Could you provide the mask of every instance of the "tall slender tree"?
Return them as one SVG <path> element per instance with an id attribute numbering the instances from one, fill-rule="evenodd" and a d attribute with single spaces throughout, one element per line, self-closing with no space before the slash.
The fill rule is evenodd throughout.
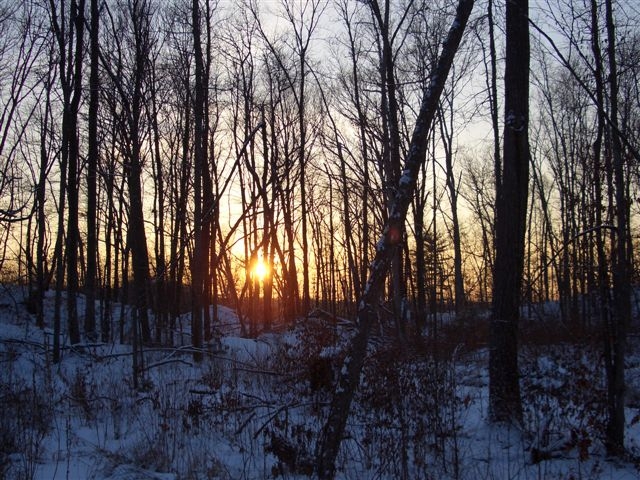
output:
<path id="1" fill-rule="evenodd" d="M 413 2 L 408 2 L 404 7 L 399 25 L 391 26 L 391 4 L 389 0 L 384 0 L 384 9 L 380 7 L 378 0 L 368 2 L 380 36 L 381 46 L 380 58 L 381 98 L 381 110 L 383 138 L 383 168 L 385 180 L 383 187 L 386 194 L 385 202 L 388 215 L 392 207 L 398 182 L 401 174 L 401 144 L 400 109 L 398 99 L 398 88 L 396 82 L 396 72 L 394 42 L 398 37 L 401 27 L 408 15 Z M 395 256 L 391 265 L 391 282 L 392 298 L 398 334 L 401 339 L 406 335 L 404 321 L 402 314 L 404 298 L 406 294 L 406 288 L 403 270 L 404 266 L 403 249 L 397 248 L 394 253 Z M 401 236 L 405 235 L 404 228 L 396 233 Z"/>
<path id="2" fill-rule="evenodd" d="M 89 90 L 88 135 L 87 182 L 87 257 L 85 283 L 85 289 L 86 301 L 84 327 L 87 337 L 94 340 L 96 336 L 95 302 L 96 298 L 97 263 L 98 252 L 97 237 L 97 169 L 99 152 L 98 139 L 98 115 L 100 83 L 99 78 L 99 11 L 98 0 L 90 0 L 91 15 L 90 20 L 90 67 Z"/>
<path id="3" fill-rule="evenodd" d="M 205 111 L 205 88 L 204 59 L 202 49 L 201 26 L 201 18 L 199 0 L 192 0 L 192 30 L 194 50 L 195 70 L 194 101 L 194 172 L 194 217 L 193 221 L 194 247 L 193 257 L 191 261 L 192 285 L 192 339 L 195 349 L 193 358 L 197 361 L 203 360 L 201 350 L 203 339 L 203 310 L 204 280 L 205 268 L 208 263 L 208 246 L 206 242 L 205 232 L 207 229 L 205 215 L 203 208 L 203 181 L 206 164 L 206 135 L 204 121 Z"/>
<path id="4" fill-rule="evenodd" d="M 615 24 L 612 0 L 605 0 L 605 17 L 607 37 L 608 72 L 611 134 L 611 147 L 613 174 L 615 191 L 615 213 L 616 227 L 615 250 L 612 267 L 614 304 L 613 317 L 608 329 L 605 360 L 607 373 L 608 417 L 606 432 L 606 444 L 609 454 L 621 455 L 624 451 L 625 411 L 625 356 L 627 332 L 631 317 L 631 272 L 629 231 L 629 206 L 625 165 L 619 122 L 619 83 L 617 62 Z"/>
<path id="5" fill-rule="evenodd" d="M 143 153 L 145 119 L 144 110 L 145 106 L 146 86 L 154 41 L 151 28 L 152 14 L 151 6 L 148 0 L 133 0 L 129 3 L 117 5 L 117 17 L 109 16 L 113 23 L 110 26 L 110 46 L 99 50 L 102 67 L 109 77 L 116 96 L 106 100 L 111 103 L 112 114 L 119 130 L 117 133 L 121 140 L 119 146 L 129 197 L 127 212 L 128 222 L 126 233 L 126 244 L 131 254 L 134 294 L 136 309 L 133 332 L 140 331 L 142 341 L 148 343 L 151 339 L 148 308 L 149 304 L 148 288 L 149 272 L 149 262 L 144 213 L 144 199 L 142 183 L 144 152 Z"/>
<path id="6" fill-rule="evenodd" d="M 66 218 L 66 235 L 62 234 L 64 226 L 63 202 L 60 206 L 58 244 L 60 248 L 65 237 L 65 255 L 56 256 L 58 262 L 66 261 L 67 283 L 67 321 L 70 343 L 75 344 L 81 341 L 77 310 L 78 271 L 79 213 L 78 199 L 79 195 L 78 181 L 80 153 L 80 145 L 78 135 L 78 116 L 82 91 L 82 69 L 84 49 L 85 0 L 72 0 L 68 5 L 64 0 L 58 4 L 53 0 L 49 1 L 51 26 L 57 47 L 59 78 L 63 100 L 61 162 L 64 167 L 60 174 L 67 177 L 61 190 L 65 192 L 67 201 Z M 59 323 L 59 308 L 64 269 L 57 267 L 57 297 L 56 322 Z"/>
<path id="7" fill-rule="evenodd" d="M 490 385 L 489 413 L 492 420 L 499 422 L 520 422 L 522 418 L 522 408 L 519 381 L 518 358 L 518 341 L 517 337 L 524 256 L 530 154 L 528 137 L 529 113 L 529 60 L 530 54 L 528 16 L 528 0 L 511 0 L 506 7 L 506 36 L 504 120 L 502 173 L 496 196 L 496 252 L 490 337 L 490 359 L 489 363 Z"/>

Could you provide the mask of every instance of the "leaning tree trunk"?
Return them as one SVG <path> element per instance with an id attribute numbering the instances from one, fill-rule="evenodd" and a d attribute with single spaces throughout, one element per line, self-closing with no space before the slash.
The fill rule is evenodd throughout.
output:
<path id="1" fill-rule="evenodd" d="M 398 246 L 410 201 L 413 196 L 421 164 L 425 163 L 427 135 L 435 115 L 439 99 L 474 3 L 474 0 L 460 0 L 454 20 L 428 87 L 425 91 L 414 129 L 402 176 L 399 182 L 389 217 L 376 248 L 376 253 L 370 269 L 369 277 L 358 306 L 358 332 L 351 342 L 349 352 L 344 361 L 330 408 L 329 416 L 320 436 L 317 447 L 316 468 L 318 477 L 322 479 L 333 478 L 335 471 L 335 461 L 342 439 L 351 403 L 359 382 L 361 370 L 365 359 L 369 334 L 376 315 L 376 309 L 392 259 Z"/>

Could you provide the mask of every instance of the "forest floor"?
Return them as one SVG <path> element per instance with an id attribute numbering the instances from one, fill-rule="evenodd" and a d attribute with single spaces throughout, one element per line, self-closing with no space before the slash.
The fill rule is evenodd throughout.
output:
<path id="1" fill-rule="evenodd" d="M 255 339 L 240 338 L 238 319 L 230 309 L 218 307 L 222 326 L 220 340 L 206 350 L 203 362 L 194 363 L 189 349 L 176 337 L 176 348 L 144 347 L 138 377 L 138 389 L 133 388 L 132 346 L 118 343 L 64 346 L 61 363 L 51 364 L 51 329 L 53 297 L 47 296 L 47 328 L 38 330 L 24 303 L 25 288 L 0 285 L 0 479 L 59 479 L 138 480 L 306 478 L 311 470 L 316 439 L 325 419 L 333 381 L 353 328 L 347 321 L 334 326 L 319 317 L 302 320 L 284 332 L 264 334 Z M 444 324 L 437 343 L 410 342 L 400 347 L 383 334 L 374 335 L 337 464 L 339 479 L 637 479 L 640 471 L 640 341 L 631 336 L 626 371 L 628 384 L 626 445 L 629 454 L 627 459 L 608 459 L 604 453 L 605 387 L 600 344 L 586 334 L 579 338 L 553 333 L 557 321 L 551 318 L 526 330 L 522 343 L 520 359 L 524 420 L 519 428 L 496 427 L 487 423 L 488 375 L 488 352 L 484 343 L 482 315 Z M 184 344 L 188 342 L 185 316 Z"/>

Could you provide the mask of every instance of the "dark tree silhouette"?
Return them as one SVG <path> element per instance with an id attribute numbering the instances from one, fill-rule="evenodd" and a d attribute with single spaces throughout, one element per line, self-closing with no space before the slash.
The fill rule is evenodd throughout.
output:
<path id="1" fill-rule="evenodd" d="M 97 259 L 98 253 L 96 220 L 97 216 L 97 170 L 99 150 L 98 145 L 98 116 L 100 83 L 99 78 L 99 9 L 97 0 L 90 0 L 91 13 L 90 24 L 90 69 L 89 92 L 88 133 L 89 150 L 87 160 L 87 259 L 85 283 L 86 302 L 84 328 L 88 338 L 95 339 L 96 335 L 95 305 L 97 272 Z M 107 336 L 103 330 L 103 340 Z"/>
<path id="2" fill-rule="evenodd" d="M 519 422 L 523 418 L 519 384 L 517 336 L 524 255 L 530 154 L 528 141 L 529 101 L 529 53 L 528 0 L 514 0 L 507 3 L 506 16 L 505 98 L 502 172 L 496 194 L 496 253 L 490 338 L 490 393 L 489 414 L 492 421 Z"/>

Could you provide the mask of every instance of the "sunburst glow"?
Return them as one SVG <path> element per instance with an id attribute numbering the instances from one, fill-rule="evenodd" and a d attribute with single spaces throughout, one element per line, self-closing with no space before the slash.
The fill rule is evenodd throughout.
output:
<path id="1" fill-rule="evenodd" d="M 251 272 L 254 279 L 262 281 L 269 275 L 270 269 L 268 264 L 261 260 L 257 260 L 254 264 Z"/>

